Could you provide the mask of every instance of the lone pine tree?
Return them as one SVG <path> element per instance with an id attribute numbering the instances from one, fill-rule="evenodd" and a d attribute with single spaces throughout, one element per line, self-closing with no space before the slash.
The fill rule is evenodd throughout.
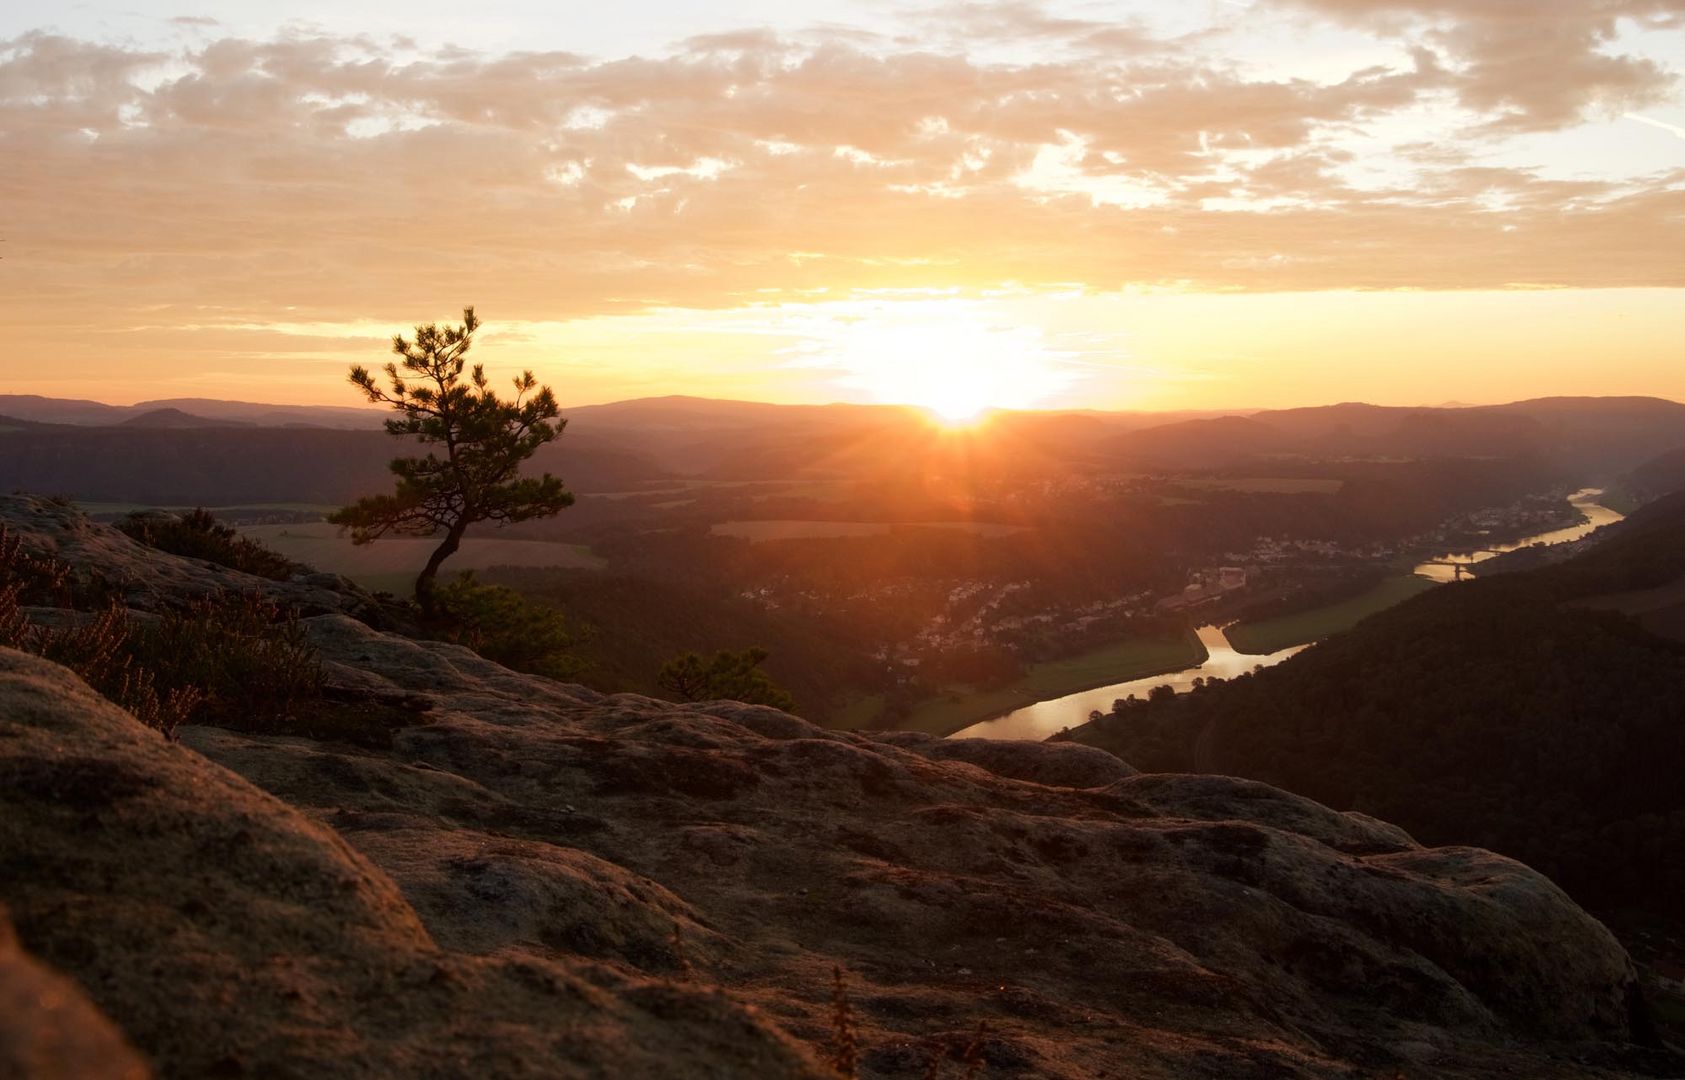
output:
<path id="1" fill-rule="evenodd" d="M 370 544 L 384 535 L 444 536 L 415 581 L 415 598 L 426 616 L 437 614 L 435 583 L 441 564 L 458 550 L 468 527 L 479 522 L 509 523 L 550 516 L 571 505 L 574 498 L 554 475 L 522 476 L 519 468 L 542 446 L 554 440 L 564 428 L 551 388 L 539 386 L 530 370 L 514 380 L 515 396 L 505 401 L 491 388 L 481 365 L 476 364 L 464 379 L 465 357 L 479 323 L 471 306 L 460 326 L 418 325 L 413 341 L 396 335 L 392 348 L 402 361 L 386 363 L 384 388 L 367 368 L 353 365 L 348 378 L 373 403 L 388 405 L 399 415 L 384 422 L 387 433 L 430 446 L 425 455 L 394 458 L 389 467 L 396 478 L 395 492 L 365 497 L 329 516 L 329 521 L 349 530 L 355 544 Z"/>

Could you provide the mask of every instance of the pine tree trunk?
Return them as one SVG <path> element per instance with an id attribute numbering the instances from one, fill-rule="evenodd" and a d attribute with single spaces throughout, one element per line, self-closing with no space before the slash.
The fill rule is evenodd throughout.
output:
<path id="1" fill-rule="evenodd" d="M 416 580 L 414 589 L 417 602 L 424 616 L 430 618 L 437 615 L 437 606 L 434 587 L 438 572 L 443 562 L 458 550 L 466 528 L 466 523 L 451 527 L 443 541 L 433 553 Z"/>

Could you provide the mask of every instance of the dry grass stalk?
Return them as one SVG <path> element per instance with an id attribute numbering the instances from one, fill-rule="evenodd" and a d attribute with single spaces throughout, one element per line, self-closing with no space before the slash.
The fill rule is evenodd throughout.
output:
<path id="1" fill-rule="evenodd" d="M 933 1052 L 926 1071 L 922 1080 L 940 1080 L 941 1073 L 948 1056 L 948 1048 L 945 1042 L 938 1044 Z"/>
<path id="2" fill-rule="evenodd" d="M 848 998 L 844 976 L 840 965 L 833 968 L 833 988 L 831 1017 L 832 1037 L 832 1050 L 831 1065 L 841 1077 L 857 1078 L 860 1052 L 857 1022 Z"/>
<path id="3" fill-rule="evenodd" d="M 978 1080 L 983 1074 L 985 1063 L 983 1047 L 987 1034 L 987 1022 L 983 1021 L 979 1023 L 977 1031 L 973 1039 L 963 1052 L 961 1060 L 966 1067 L 965 1080 Z"/>
<path id="4" fill-rule="evenodd" d="M 672 924 L 671 938 L 670 942 L 674 960 L 678 973 L 678 978 L 682 981 L 690 981 L 694 973 L 693 967 L 689 961 L 683 938 L 681 924 L 675 919 Z"/>

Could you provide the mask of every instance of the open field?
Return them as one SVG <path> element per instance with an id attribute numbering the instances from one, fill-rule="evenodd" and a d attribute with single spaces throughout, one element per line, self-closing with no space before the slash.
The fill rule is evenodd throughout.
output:
<path id="1" fill-rule="evenodd" d="M 351 578 L 366 587 L 399 592 L 392 585 L 418 573 L 439 541 L 425 538 L 386 538 L 362 547 L 355 546 L 332 525 L 323 523 L 248 526 L 239 531 L 292 560 Z M 445 574 L 503 566 L 599 569 L 605 563 L 583 546 L 536 541 L 470 536 L 444 567 Z"/>
<path id="2" fill-rule="evenodd" d="M 1253 478 L 1220 478 L 1180 479 L 1175 482 L 1177 486 L 1198 490 L 1229 491 L 1259 494 L 1336 494 L 1344 487 L 1344 481 L 1339 479 L 1275 477 L 1257 477 Z"/>
<path id="3" fill-rule="evenodd" d="M 1206 654 L 1192 632 L 1176 638 L 1132 638 L 1068 658 L 1031 665 L 1015 683 L 997 690 L 975 691 L 962 687 L 917 706 L 908 717 L 893 726 L 900 730 L 918 730 L 942 736 L 1033 703 L 1098 687 L 1177 670 L 1200 663 Z M 838 726 L 859 726 L 873 719 L 862 702 L 838 711 Z"/>
<path id="4" fill-rule="evenodd" d="M 998 537 L 1026 531 L 1025 526 L 970 522 L 911 522 L 907 523 L 851 522 L 814 520 L 747 520 L 725 522 L 712 526 L 711 532 L 715 535 L 739 537 L 754 542 L 800 539 L 855 538 L 887 535 L 896 530 L 916 528 L 931 528 L 964 530 L 986 537 Z"/>
<path id="5" fill-rule="evenodd" d="M 1438 583 L 1413 574 L 1401 574 L 1386 579 L 1369 591 L 1347 600 L 1308 611 L 1253 623 L 1242 623 L 1229 627 L 1226 632 L 1231 643 L 1238 651 L 1250 655 L 1266 655 L 1289 647 L 1308 643 L 1349 628 L 1369 616 L 1435 587 Z"/>

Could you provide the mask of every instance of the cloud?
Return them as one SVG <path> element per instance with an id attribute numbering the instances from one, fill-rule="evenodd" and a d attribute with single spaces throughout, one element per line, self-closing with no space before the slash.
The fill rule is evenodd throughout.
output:
<path id="1" fill-rule="evenodd" d="M 1599 94 L 1653 94 L 1671 74 L 1595 50 L 1615 16 L 1574 18 L 1559 4 L 1542 56 L 1578 56 L 1567 91 L 1535 79 L 1540 56 L 1518 54 L 1510 4 L 1318 3 L 1413 49 L 1335 81 L 1265 78 L 1124 26 L 1129 47 L 1094 48 L 1108 28 L 1019 4 L 958 10 L 949 35 L 996 41 L 1024 33 L 1074 44 L 1051 60 L 988 60 L 823 29 L 791 39 L 761 32 L 693 39 L 664 56 L 600 60 L 564 52 L 489 54 L 299 33 L 263 42 L 228 38 L 160 53 L 35 33 L 0 44 L 0 185 L 12 292 L 43 335 L 97 325 L 402 320 L 476 299 L 507 319 L 548 319 L 666 307 L 708 308 L 873 289 L 1179 285 L 1197 289 L 1486 288 L 1522 281 L 1584 286 L 1685 285 L 1685 172 L 1564 184 L 1524 169 L 1487 169 L 1459 144 L 1399 145 L 1387 180 L 1356 185 L 1350 135 L 1450 92 L 1494 126 L 1566 123 Z M 1667 18 L 1667 4 L 1631 2 L 1615 6 L 1646 19 Z"/>
<path id="2" fill-rule="evenodd" d="M 1181 51 L 1175 41 L 1153 33 L 1142 20 L 1104 21 L 1054 15 L 1041 5 L 1027 0 L 962 0 L 917 12 L 914 17 L 920 32 L 917 40 L 926 43 L 934 40 L 963 47 L 986 43 L 1101 51 L 1114 55 L 1165 53 Z"/>
<path id="3" fill-rule="evenodd" d="M 1554 131 L 1583 121 L 1594 109 L 1613 113 L 1662 101 L 1675 86 L 1676 75 L 1651 59 L 1610 53 L 1623 23 L 1661 30 L 1685 27 L 1685 0 L 1405 0 L 1277 0 L 1281 5 L 1311 10 L 1331 19 L 1409 41 L 1426 44 L 1444 54 L 1452 66 L 1447 85 L 1467 108 L 1486 116 L 1493 131 Z"/>

